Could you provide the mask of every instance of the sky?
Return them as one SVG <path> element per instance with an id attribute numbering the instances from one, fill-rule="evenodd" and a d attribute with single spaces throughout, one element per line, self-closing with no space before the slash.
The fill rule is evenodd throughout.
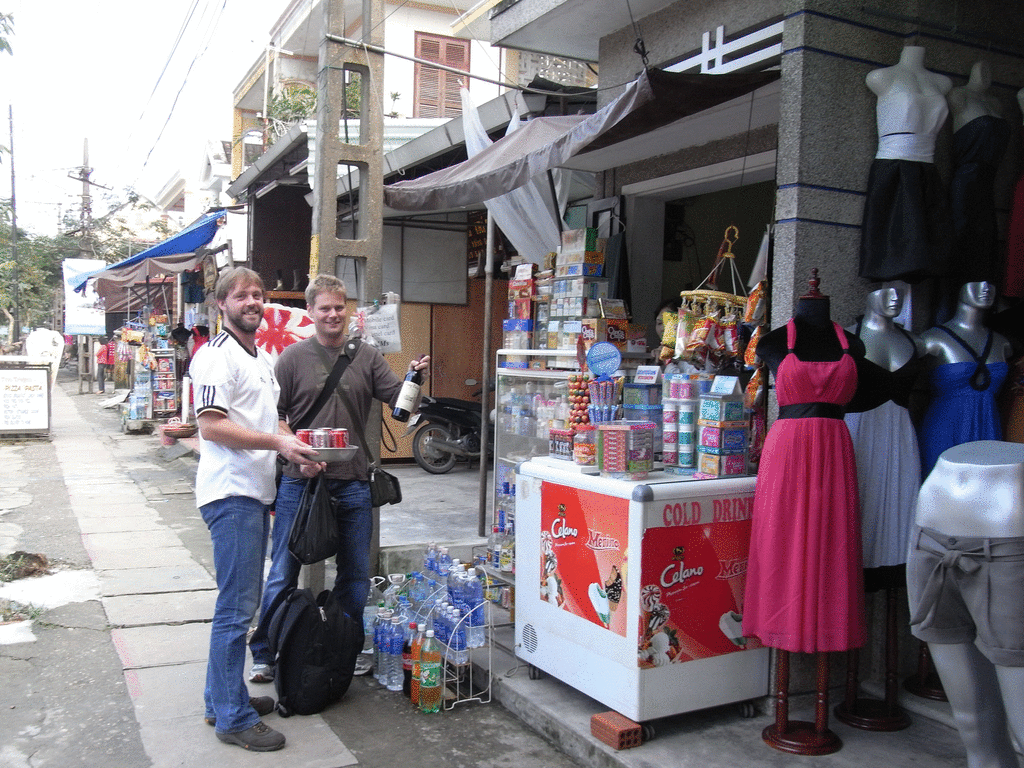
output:
<path id="1" fill-rule="evenodd" d="M 39 235 L 55 235 L 61 213 L 80 210 L 82 182 L 72 178 L 82 166 L 86 139 L 92 181 L 112 189 L 92 188 L 94 218 L 109 209 L 109 196 L 131 187 L 145 197 L 154 197 L 179 169 L 187 178 L 199 172 L 205 139 L 230 140 L 232 91 L 265 48 L 271 29 L 288 4 L 288 0 L 44 0 L 0 0 L 0 12 L 14 14 L 13 55 L 0 54 L 0 145 L 11 146 L 10 108 L 13 112 L 14 183 L 19 228 Z M 11 197 L 11 167 L 8 156 L 0 157 L 0 197 Z"/>

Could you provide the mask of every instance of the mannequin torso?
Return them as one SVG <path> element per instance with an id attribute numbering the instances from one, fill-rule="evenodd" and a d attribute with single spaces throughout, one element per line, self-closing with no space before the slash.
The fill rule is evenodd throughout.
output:
<path id="1" fill-rule="evenodd" d="M 802 298 L 798 300 L 793 320 L 796 326 L 796 344 L 794 351 L 799 359 L 805 361 L 836 361 L 842 356 L 843 350 L 838 341 L 830 315 L 830 302 L 826 296 L 815 298 Z M 757 355 L 766 365 L 773 375 L 777 374 L 779 365 L 788 353 L 787 330 L 784 326 L 767 333 L 757 345 Z M 864 344 L 856 335 L 846 332 L 850 354 L 858 361 L 864 358 Z"/>
<path id="2" fill-rule="evenodd" d="M 957 131 L 976 118 L 985 116 L 1002 117 L 1002 109 L 1000 103 L 989 91 L 991 80 L 990 67 L 987 62 L 979 61 L 974 64 L 967 84 L 950 90 L 948 96 L 948 100 L 953 122 L 953 130 Z"/>
<path id="3" fill-rule="evenodd" d="M 989 363 L 1004 362 L 1011 353 L 1011 344 L 1006 338 L 987 329 L 983 323 L 985 311 L 993 305 L 995 298 L 995 287 L 986 282 L 966 283 L 962 288 L 956 311 L 953 318 L 939 327 L 930 329 L 922 335 L 925 351 L 938 364 L 973 362 L 988 349 L 984 359 L 978 362 Z M 963 343 L 959 342 L 941 327 L 953 332 Z M 964 345 L 973 350 L 974 356 Z"/>
<path id="4" fill-rule="evenodd" d="M 876 159 L 900 159 L 933 163 L 935 138 L 948 116 L 948 108 L 945 97 L 953 85 L 949 77 L 924 69 L 924 47 L 908 46 L 903 49 L 899 63 L 893 66 L 874 70 L 867 75 L 866 84 L 878 97 L 876 115 L 879 143 Z"/>
<path id="5" fill-rule="evenodd" d="M 896 371 L 905 365 L 918 354 L 924 354 L 924 346 L 903 329 L 897 327 L 893 319 L 899 314 L 903 303 L 903 297 L 896 288 L 884 288 L 869 294 L 864 317 L 856 327 L 850 328 L 864 343 L 866 360 L 890 372 Z"/>

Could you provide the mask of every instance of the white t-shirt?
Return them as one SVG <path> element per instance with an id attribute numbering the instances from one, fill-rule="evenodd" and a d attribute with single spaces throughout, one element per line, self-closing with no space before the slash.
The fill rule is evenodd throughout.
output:
<path id="1" fill-rule="evenodd" d="M 272 358 L 262 349 L 257 348 L 255 356 L 247 350 L 229 332 L 221 332 L 199 349 L 190 364 L 189 371 L 193 384 L 196 415 L 210 409 L 222 412 L 233 422 L 258 432 L 276 434 L 278 430 L 278 416 L 277 405 L 280 389 L 274 374 Z M 235 449 L 203 439 L 200 432 L 200 456 L 196 480 L 196 500 L 199 507 L 216 500 L 232 496 L 244 496 L 257 499 L 270 505 L 276 497 L 276 452 L 271 450 Z"/>

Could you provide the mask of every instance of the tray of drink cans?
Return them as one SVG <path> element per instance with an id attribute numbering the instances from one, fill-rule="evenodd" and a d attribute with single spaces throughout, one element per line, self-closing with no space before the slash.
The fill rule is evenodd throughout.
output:
<path id="1" fill-rule="evenodd" d="M 348 429 L 338 428 L 317 428 L 315 429 L 303 429 L 297 430 L 296 435 L 299 439 L 316 449 L 315 460 L 331 463 L 337 463 L 350 461 L 358 450 L 358 446 L 348 445 Z"/>

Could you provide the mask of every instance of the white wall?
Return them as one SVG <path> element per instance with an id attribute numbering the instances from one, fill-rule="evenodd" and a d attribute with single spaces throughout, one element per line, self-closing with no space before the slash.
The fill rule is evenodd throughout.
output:
<path id="1" fill-rule="evenodd" d="M 408 55 L 415 55 L 415 31 L 441 35 L 451 36 L 451 24 L 457 16 L 415 8 L 402 7 L 388 17 L 385 33 L 384 49 Z M 412 117 L 413 111 L 414 72 L 415 63 L 393 56 L 385 56 L 384 86 L 382 90 L 385 112 L 390 112 L 392 104 L 390 97 L 391 92 L 398 92 L 402 95 L 395 103 L 395 109 L 402 117 Z M 501 50 L 486 43 L 472 41 L 470 52 L 470 72 L 497 81 L 501 62 Z M 470 91 L 476 103 L 480 104 L 501 95 L 498 86 L 477 80 L 471 80 Z"/>

